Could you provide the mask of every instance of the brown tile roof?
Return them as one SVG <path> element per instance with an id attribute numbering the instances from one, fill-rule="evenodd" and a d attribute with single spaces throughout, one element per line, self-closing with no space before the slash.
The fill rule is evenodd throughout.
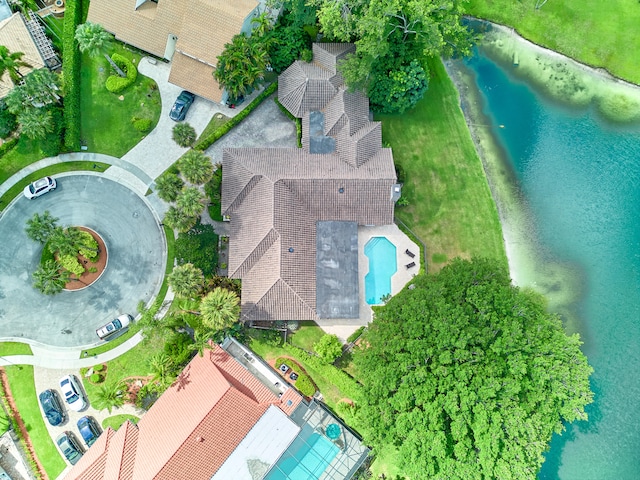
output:
<path id="1" fill-rule="evenodd" d="M 136 8 L 136 0 L 91 0 L 87 20 L 101 24 L 119 39 L 134 46 L 160 57 L 164 57 L 167 41 L 170 35 L 177 37 L 176 52 L 172 60 L 172 66 L 169 81 L 187 90 L 214 101 L 220 101 L 221 91 L 211 74 L 224 47 L 243 27 L 244 21 L 258 5 L 257 0 L 235 0 L 231 2 L 224 0 L 161 0 L 157 3 L 148 1 Z"/>
<path id="2" fill-rule="evenodd" d="M 21 52 L 24 54 L 21 60 L 29 64 L 31 67 L 20 67 L 19 71 L 23 76 L 35 69 L 43 68 L 45 65 L 44 61 L 39 51 L 30 34 L 20 13 L 14 13 L 12 16 L 0 22 L 0 45 L 6 46 L 11 53 Z M 9 73 L 5 72 L 0 79 L 0 98 L 3 98 L 13 89 L 14 85 L 10 78 Z"/>
<path id="3" fill-rule="evenodd" d="M 202 357 L 196 356 L 189 364 L 174 383 L 142 418 L 137 426 L 127 422 L 116 433 L 109 427 L 65 478 L 83 480 L 138 480 L 187 478 L 191 480 L 208 480 L 216 472 L 260 418 L 270 405 L 276 405 L 289 416 L 303 398 L 291 387 L 279 397 L 266 387 L 262 382 L 219 346 L 215 345 Z"/>

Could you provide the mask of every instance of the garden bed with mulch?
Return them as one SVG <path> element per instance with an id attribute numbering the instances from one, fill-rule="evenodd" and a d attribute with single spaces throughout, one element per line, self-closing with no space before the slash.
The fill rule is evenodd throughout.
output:
<path id="1" fill-rule="evenodd" d="M 65 289 L 73 291 L 85 288 L 98 280 L 106 268 L 108 259 L 108 254 L 105 242 L 97 232 L 85 227 L 76 227 L 80 230 L 88 233 L 97 241 L 99 254 L 97 262 L 93 262 L 81 255 L 78 256 L 78 260 L 85 267 L 85 271 L 79 278 L 72 274 L 71 279 L 65 286 Z"/>

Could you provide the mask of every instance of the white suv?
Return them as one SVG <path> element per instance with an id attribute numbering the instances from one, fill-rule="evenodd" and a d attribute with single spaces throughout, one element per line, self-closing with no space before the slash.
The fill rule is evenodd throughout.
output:
<path id="1" fill-rule="evenodd" d="M 25 187 L 23 193 L 26 198 L 31 199 L 38 197 L 50 191 L 54 190 L 57 186 L 56 180 L 51 177 L 45 177 L 40 179 L 33 182 Z"/>
<path id="2" fill-rule="evenodd" d="M 69 408 L 75 411 L 81 411 L 87 406 L 81 389 L 75 376 L 73 375 L 66 375 L 60 379 L 60 387 L 66 402 L 69 406 Z"/>

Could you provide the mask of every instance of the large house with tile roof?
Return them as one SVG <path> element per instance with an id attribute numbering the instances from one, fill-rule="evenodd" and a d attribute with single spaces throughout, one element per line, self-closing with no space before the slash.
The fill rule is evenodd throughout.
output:
<path id="1" fill-rule="evenodd" d="M 232 339 L 227 340 L 193 359 L 170 388 L 164 393 L 136 425 L 127 421 L 116 431 L 108 427 L 65 478 L 69 480 L 150 480 L 154 479 L 225 480 L 283 480 L 306 479 L 349 480 L 370 452 L 351 431 L 319 403 L 305 399 L 285 379 L 247 348 Z"/>
<path id="2" fill-rule="evenodd" d="M 170 82 L 209 100 L 220 102 L 223 98 L 223 92 L 212 75 L 217 63 L 217 57 L 223 52 L 225 44 L 231 42 L 233 36 L 242 32 L 249 33 L 252 28 L 252 19 L 258 14 L 260 0 L 236 0 L 232 2 L 225 0 L 91 0 L 88 15 L 88 21 L 100 24 L 118 39 L 161 58 L 171 60 Z"/>
<path id="3" fill-rule="evenodd" d="M 348 91 L 337 68 L 338 62 L 356 48 L 351 44 L 322 43 L 313 45 L 313 63 L 295 61 L 279 78 L 278 99 L 288 111 L 302 120 L 302 148 L 260 148 L 224 149 L 222 166 L 222 213 L 230 222 L 228 265 L 229 277 L 242 279 L 241 319 L 250 322 L 285 320 L 354 319 L 359 317 L 358 255 L 358 226 L 389 225 L 393 223 L 394 206 L 400 194 L 391 149 L 382 147 L 381 123 L 369 121 L 369 101 L 362 93 Z"/>

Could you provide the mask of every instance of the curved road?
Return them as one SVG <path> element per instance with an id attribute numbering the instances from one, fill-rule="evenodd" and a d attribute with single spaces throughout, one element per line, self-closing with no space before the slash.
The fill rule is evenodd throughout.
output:
<path id="1" fill-rule="evenodd" d="M 135 315 L 138 302 L 142 300 L 146 304 L 158 291 L 162 282 L 166 264 L 166 245 L 163 231 L 145 200 L 124 186 L 101 176 L 88 174 L 58 176 L 58 189 L 33 200 L 20 197 L 5 210 L 0 220 L 0 237 L 3 243 L 0 252 L 0 336 L 26 338 L 54 346 L 84 346 L 96 343 L 95 329 L 121 313 L 127 312 Z M 91 286 L 79 291 L 66 291 L 54 296 L 45 296 L 33 288 L 30 274 L 37 269 L 43 246 L 28 239 L 25 232 L 25 220 L 48 209 L 61 226 L 87 226 L 100 234 L 106 243 L 108 254 L 108 265 L 103 275 Z"/>

